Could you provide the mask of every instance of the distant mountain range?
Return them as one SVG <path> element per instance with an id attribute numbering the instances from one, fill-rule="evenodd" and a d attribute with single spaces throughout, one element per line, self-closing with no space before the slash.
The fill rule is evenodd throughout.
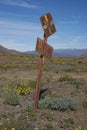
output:
<path id="1" fill-rule="evenodd" d="M 82 55 L 87 54 L 87 49 L 56 49 L 58 50 L 54 50 L 53 56 L 59 56 L 72 57 L 77 57 Z"/>
<path id="2" fill-rule="evenodd" d="M 87 49 L 54 49 L 53 53 L 53 57 L 58 57 L 56 56 L 61 57 L 74 57 L 83 56 L 83 55 L 87 56 Z M 9 53 L 13 54 L 22 53 L 22 52 L 19 52 L 15 50 L 9 49 L 6 48 L 0 45 L 0 53 Z M 28 52 L 23 52 L 25 54 L 33 54 L 38 55 L 38 53 L 34 51 L 26 51 Z"/>
<path id="3" fill-rule="evenodd" d="M 8 49 L 4 47 L 1 45 L 0 46 L 0 53 L 9 53 L 14 54 L 21 53 L 17 51 L 12 49 Z"/>
<path id="4" fill-rule="evenodd" d="M 55 49 L 53 52 L 53 57 L 58 57 L 56 56 L 63 57 L 76 57 L 87 54 L 87 49 Z M 31 54 L 39 54 L 37 52 L 33 51 L 28 51 L 24 53 Z"/>

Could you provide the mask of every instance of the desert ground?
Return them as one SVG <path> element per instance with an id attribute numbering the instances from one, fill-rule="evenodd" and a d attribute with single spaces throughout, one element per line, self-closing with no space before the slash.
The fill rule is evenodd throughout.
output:
<path id="1" fill-rule="evenodd" d="M 34 101 L 36 83 L 38 74 L 39 56 L 27 54 L 18 54 L 4 53 L 0 53 L 0 130 L 87 130 L 87 56 L 73 57 L 54 57 L 51 59 L 46 59 L 45 57 L 45 62 L 43 67 L 43 71 L 41 85 L 41 90 L 47 89 L 46 90 L 46 91 L 42 93 L 42 94 L 39 100 L 38 109 L 34 109 L 33 105 Z"/>

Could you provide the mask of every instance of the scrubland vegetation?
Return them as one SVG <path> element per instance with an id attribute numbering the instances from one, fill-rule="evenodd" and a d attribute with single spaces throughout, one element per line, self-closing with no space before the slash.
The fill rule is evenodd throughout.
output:
<path id="1" fill-rule="evenodd" d="M 0 53 L 0 130 L 87 130 L 87 57 L 72 57 L 74 58 L 68 57 L 55 57 L 49 60 L 45 58 L 45 63 L 43 69 L 43 74 L 42 78 L 41 89 L 47 89 L 41 96 L 39 102 L 38 109 L 34 110 L 33 106 L 35 91 L 37 77 L 39 60 L 39 56 L 24 54 L 18 54 Z"/>

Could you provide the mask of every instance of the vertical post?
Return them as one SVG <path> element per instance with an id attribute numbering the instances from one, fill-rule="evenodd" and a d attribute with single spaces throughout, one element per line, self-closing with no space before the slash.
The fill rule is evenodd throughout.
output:
<path id="1" fill-rule="evenodd" d="M 38 70 L 38 75 L 36 85 L 35 95 L 34 102 L 34 108 L 37 109 L 39 101 L 40 88 L 42 76 L 43 67 L 44 61 L 44 56 L 42 55 L 40 55 L 40 60 Z M 47 41 L 47 39 L 44 34 L 44 41 L 46 44 Z"/>

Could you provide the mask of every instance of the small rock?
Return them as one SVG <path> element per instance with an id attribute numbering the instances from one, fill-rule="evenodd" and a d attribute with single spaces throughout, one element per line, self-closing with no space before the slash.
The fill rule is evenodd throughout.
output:
<path id="1" fill-rule="evenodd" d="M 18 108 L 21 106 L 19 105 L 15 106 Z"/>
<path id="2" fill-rule="evenodd" d="M 40 130 L 37 128 L 33 129 L 36 130 Z"/>

